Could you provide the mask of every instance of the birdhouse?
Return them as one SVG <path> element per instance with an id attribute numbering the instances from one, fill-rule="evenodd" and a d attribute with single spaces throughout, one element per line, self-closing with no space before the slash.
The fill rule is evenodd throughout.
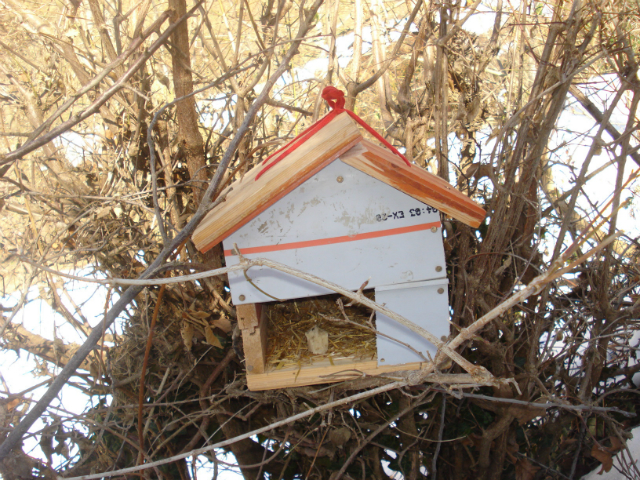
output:
<path id="1" fill-rule="evenodd" d="M 222 241 L 227 267 L 239 263 L 236 247 L 245 258 L 267 258 L 356 291 L 368 280 L 367 288 L 373 289 L 376 301 L 440 337 L 449 336 L 449 304 L 441 219 L 444 214 L 473 227 L 479 226 L 485 215 L 484 210 L 441 178 L 405 161 L 397 155 L 364 139 L 346 110 L 334 116 L 274 164 L 260 164 L 230 186 L 226 199 L 208 214 L 195 231 L 193 240 L 197 248 L 204 252 Z M 376 338 L 375 355 L 365 358 L 318 355 L 311 363 L 284 368 L 268 364 L 269 330 L 265 309 L 272 302 L 326 295 L 334 292 L 307 281 L 264 267 L 253 267 L 248 272 L 229 273 L 229 285 L 243 337 L 248 386 L 252 391 L 342 381 L 353 375 L 390 373 L 394 371 L 418 369 L 425 359 L 436 354 L 436 347 L 409 329 L 380 314 L 375 317 Z"/>

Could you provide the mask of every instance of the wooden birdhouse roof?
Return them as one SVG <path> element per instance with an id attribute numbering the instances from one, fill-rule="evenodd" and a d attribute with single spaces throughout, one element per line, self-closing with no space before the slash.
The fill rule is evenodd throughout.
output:
<path id="1" fill-rule="evenodd" d="M 213 209 L 203 220 L 193 234 L 193 242 L 200 251 L 207 251 L 268 208 L 339 157 L 341 161 L 454 218 L 473 227 L 478 227 L 485 217 L 485 210 L 444 180 L 415 165 L 409 166 L 397 155 L 364 139 L 360 133 L 355 123 L 347 113 L 343 112 L 336 116 L 297 148 L 267 170 L 263 164 L 258 164 L 242 178 L 236 181 L 227 188 L 226 200 Z"/>

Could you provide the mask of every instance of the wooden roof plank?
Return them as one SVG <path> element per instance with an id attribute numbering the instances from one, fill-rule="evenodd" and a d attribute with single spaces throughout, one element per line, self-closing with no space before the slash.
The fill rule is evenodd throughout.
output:
<path id="1" fill-rule="evenodd" d="M 256 181 L 256 177 L 265 167 L 261 164 L 257 165 L 244 176 L 226 189 L 226 200 L 209 213 L 193 233 L 193 241 L 198 249 L 205 252 L 264 211 L 338 157 L 345 163 L 466 224 L 476 228 L 483 222 L 486 213 L 482 208 L 443 179 L 417 166 L 409 166 L 393 153 L 362 138 L 356 125 L 347 113 L 341 113 L 296 149 L 267 171 Z"/>
<path id="2" fill-rule="evenodd" d="M 418 200 L 431 206 L 472 227 L 477 228 L 485 218 L 486 212 L 478 205 L 443 179 L 415 165 L 409 167 L 395 154 L 364 139 L 361 143 L 340 157 L 341 161 L 397 189 Z"/>
<path id="3" fill-rule="evenodd" d="M 233 183 L 227 190 L 226 200 L 207 215 L 193 233 L 193 241 L 198 249 L 205 252 L 265 210 L 363 139 L 356 125 L 345 112 L 337 116 L 309 139 L 262 175 L 258 181 L 254 179 L 264 168 L 262 164 L 257 165 L 242 178 Z"/>

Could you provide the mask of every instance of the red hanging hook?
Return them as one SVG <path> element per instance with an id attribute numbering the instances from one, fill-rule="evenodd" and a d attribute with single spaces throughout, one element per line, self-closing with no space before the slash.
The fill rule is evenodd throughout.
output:
<path id="1" fill-rule="evenodd" d="M 345 96 L 343 91 L 331 86 L 326 86 L 323 90 L 321 96 L 327 103 L 331 109 L 330 113 L 306 129 L 289 143 L 275 152 L 261 163 L 264 167 L 256 176 L 256 181 L 267 171 L 279 162 L 305 142 L 309 138 L 332 120 L 338 114 L 345 112 L 355 120 L 377 139 L 398 156 L 409 166 L 411 165 L 404 155 L 401 153 L 355 113 L 344 108 L 345 102 Z M 280 153 L 276 159 L 269 163 L 269 160 Z"/>

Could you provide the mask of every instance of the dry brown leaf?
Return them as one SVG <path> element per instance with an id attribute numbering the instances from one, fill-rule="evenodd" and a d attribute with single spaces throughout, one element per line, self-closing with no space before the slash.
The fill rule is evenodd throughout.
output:
<path id="1" fill-rule="evenodd" d="M 516 463 L 515 469 L 516 471 L 516 480 L 533 480 L 536 473 L 540 468 L 531 464 L 526 458 L 520 458 Z"/>
<path id="2" fill-rule="evenodd" d="M 519 450 L 519 448 L 518 444 L 509 442 L 506 447 L 506 454 L 509 459 L 509 461 L 515 465 L 516 464 L 518 460 L 516 456 L 515 456 Z"/>
<path id="3" fill-rule="evenodd" d="M 468 435 L 467 437 L 465 437 L 461 440 L 461 444 L 467 446 L 468 446 L 474 445 L 474 443 Z"/>
<path id="4" fill-rule="evenodd" d="M 20 398 L 16 398 L 8 403 L 6 407 L 8 412 L 10 412 L 14 410 L 20 403 Z"/>
<path id="5" fill-rule="evenodd" d="M 469 434 L 467 438 L 471 441 L 474 447 L 475 448 L 479 450 L 481 447 L 482 441 L 482 437 L 481 435 L 473 434 Z"/>
<path id="6" fill-rule="evenodd" d="M 517 419 L 520 425 L 523 425 L 536 418 L 542 416 L 546 415 L 546 409 L 542 407 L 537 407 L 530 405 L 513 405 L 508 407 L 507 411 Z"/>
<path id="7" fill-rule="evenodd" d="M 329 441 L 339 448 L 342 448 L 345 443 L 348 442 L 351 437 L 351 432 L 348 428 L 344 427 L 339 427 L 341 428 L 334 429 L 329 432 Z"/>
<path id="8" fill-rule="evenodd" d="M 602 463 L 602 468 L 599 473 L 600 475 L 604 472 L 609 472 L 613 465 L 613 456 L 609 452 L 604 449 L 600 448 L 598 444 L 594 444 L 591 451 L 591 456 L 595 458 Z"/>
<path id="9" fill-rule="evenodd" d="M 610 436 L 609 438 L 611 442 L 611 447 L 608 447 L 607 450 L 614 454 L 618 453 L 620 450 L 624 448 L 625 444 L 621 442 L 619 438 L 615 436 Z"/>
<path id="10" fill-rule="evenodd" d="M 103 218 L 110 214 L 111 210 L 111 207 L 105 207 L 101 209 L 96 213 L 96 220 Z"/>
<path id="11" fill-rule="evenodd" d="M 191 324 L 183 321 L 180 332 L 183 339 L 184 344 L 187 351 L 191 351 L 194 332 L 193 328 Z"/>
<path id="12" fill-rule="evenodd" d="M 191 316 L 197 319 L 204 319 L 209 317 L 210 315 L 210 313 L 209 312 L 201 311 L 196 312 L 191 310 L 187 313 Z"/>
<path id="13" fill-rule="evenodd" d="M 221 343 L 217 337 L 213 332 L 211 328 L 212 327 L 207 326 L 204 330 L 205 335 L 206 343 L 217 348 L 223 348 L 222 344 Z"/>
<path id="14" fill-rule="evenodd" d="M 232 331 L 232 327 L 231 323 L 229 319 L 224 316 L 212 322 L 214 326 L 220 329 L 226 333 L 228 333 Z"/>

